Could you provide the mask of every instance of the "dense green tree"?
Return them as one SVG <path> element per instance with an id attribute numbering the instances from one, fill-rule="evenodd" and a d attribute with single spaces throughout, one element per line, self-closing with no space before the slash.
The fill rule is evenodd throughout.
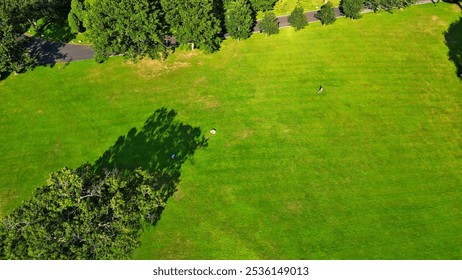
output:
<path id="1" fill-rule="evenodd" d="M 323 25 L 326 25 L 334 23 L 336 19 L 332 3 L 330 2 L 325 3 L 327 4 L 322 5 L 320 10 L 317 12 L 316 17 L 316 18 L 320 20 Z"/>
<path id="2" fill-rule="evenodd" d="M 352 19 L 359 19 L 361 16 L 361 12 L 363 8 L 364 4 L 364 0 L 341 0 L 340 4 L 344 13 L 346 17 L 348 17 Z"/>
<path id="3" fill-rule="evenodd" d="M 380 0 L 365 0 L 364 4 L 365 6 L 366 7 L 374 11 L 375 12 L 379 10 L 380 8 Z"/>
<path id="4" fill-rule="evenodd" d="M 308 23 L 306 16 L 304 14 L 303 7 L 299 6 L 298 6 L 296 7 L 295 7 L 291 14 L 288 16 L 288 20 L 290 24 L 294 27 L 296 31 L 299 30 L 303 29 Z"/>
<path id="5" fill-rule="evenodd" d="M 109 55 L 116 54 L 122 54 L 128 59 L 135 60 L 141 57 L 148 56 L 152 58 L 157 58 L 164 55 L 166 48 L 164 42 L 164 25 L 159 4 L 159 1 L 141 0 L 99 0 L 92 5 L 88 16 L 88 33 L 93 43 L 93 47 L 95 51 L 95 58 L 97 62 L 102 62 L 107 59 Z"/>
<path id="6" fill-rule="evenodd" d="M 3 23 L 8 22 L 12 23 L 15 32 L 22 34 L 28 29 L 30 25 L 26 18 L 24 7 L 23 0 L 0 0 L 0 19 L 3 19 Z"/>
<path id="7" fill-rule="evenodd" d="M 32 66 L 35 60 L 31 56 L 25 45 L 26 38 L 21 35 L 22 31 L 21 22 L 18 22 L 18 18 L 14 17 L 13 11 L 4 6 L 0 8 L 0 79 L 1 76 L 12 72 L 17 73 Z"/>
<path id="8" fill-rule="evenodd" d="M 95 174 L 90 165 L 85 165 L 74 171 L 66 168 L 51 174 L 46 185 L 36 190 L 32 198 L 25 202 L 10 215 L 4 218 L 0 224 L 0 256 L 4 259 L 124 259 L 128 257 L 133 249 L 137 246 L 143 220 L 151 223 L 156 221 L 159 208 L 164 208 L 166 199 L 165 190 L 157 178 L 148 172 L 138 169 L 131 173 L 121 173 L 115 170 L 102 175 Z"/>
<path id="9" fill-rule="evenodd" d="M 375 12 L 379 10 L 385 10 L 390 12 L 394 9 L 399 8 L 403 8 L 411 5 L 415 3 L 417 1 L 415 0 L 365 0 L 364 5 Z"/>
<path id="10" fill-rule="evenodd" d="M 42 19 L 49 20 L 54 20 L 62 18 L 66 18 L 70 10 L 71 0 L 17 0 L 17 5 L 20 6 L 20 10 L 22 15 L 35 30 L 37 32 L 39 31 L 38 20 Z"/>
<path id="11" fill-rule="evenodd" d="M 72 0 L 71 5 L 71 9 L 68 15 L 68 23 L 73 33 L 85 32 L 86 29 L 85 26 L 86 19 L 89 7 L 89 3 L 85 0 Z"/>
<path id="12" fill-rule="evenodd" d="M 270 11 L 269 11 L 264 14 L 263 18 L 259 24 L 259 27 L 262 32 L 266 33 L 267 36 L 274 34 L 278 34 L 279 32 L 279 25 L 278 20 L 274 13 Z"/>
<path id="13" fill-rule="evenodd" d="M 401 0 L 380 0 L 380 8 L 384 10 L 390 11 L 395 8 L 397 8 Z"/>
<path id="14" fill-rule="evenodd" d="M 272 9 L 277 0 L 250 0 L 250 3 L 254 11 L 266 11 Z"/>
<path id="15" fill-rule="evenodd" d="M 231 1 L 226 4 L 225 21 L 226 30 L 228 31 L 231 37 L 239 40 L 248 38 L 251 34 L 254 21 L 252 16 L 252 12 L 250 6 L 246 0 L 237 0 L 235 1 Z"/>
<path id="16" fill-rule="evenodd" d="M 416 3 L 416 0 L 398 0 L 397 8 L 398 6 L 398 8 L 402 8 L 407 7 Z"/>
<path id="17" fill-rule="evenodd" d="M 221 42 L 220 35 L 222 30 L 221 23 L 217 14 L 217 10 L 213 0 L 161 0 L 162 7 L 165 14 L 165 18 L 170 27 L 171 31 L 180 43 L 185 44 L 190 44 L 193 50 L 196 46 L 206 52 L 212 52 L 218 50 Z"/>

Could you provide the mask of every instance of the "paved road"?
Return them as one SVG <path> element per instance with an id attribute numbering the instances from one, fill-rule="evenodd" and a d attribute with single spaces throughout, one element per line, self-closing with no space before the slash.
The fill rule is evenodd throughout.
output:
<path id="1" fill-rule="evenodd" d="M 32 52 L 37 58 L 40 65 L 52 65 L 58 62 L 66 62 L 84 60 L 92 59 L 94 55 L 94 52 L 90 46 L 71 44 L 53 42 L 49 42 L 36 38 L 31 38 L 30 49 L 31 47 Z M 279 26 L 280 28 L 290 26 L 287 16 L 278 17 Z M 308 22 L 314 22 L 319 20 L 315 18 L 316 11 L 305 12 Z M 334 11 L 337 18 L 344 16 L 341 12 L 339 8 L 334 8 Z M 416 4 L 424 4 L 434 2 L 431 0 L 418 0 Z M 254 32 L 260 32 L 258 20 L 254 28 Z M 362 13 L 373 12 L 370 10 L 366 9 L 362 11 Z M 227 33 L 224 37 L 228 37 Z M 174 40 L 174 37 L 169 40 Z"/>
<path id="2" fill-rule="evenodd" d="M 83 45 L 69 44 L 58 42 L 51 42 L 40 39 L 35 37 L 31 37 L 28 46 L 32 53 L 34 57 L 36 57 L 39 65 L 53 65 L 57 62 L 68 62 L 75 61 L 92 59 L 94 55 L 94 52 L 91 46 Z"/>

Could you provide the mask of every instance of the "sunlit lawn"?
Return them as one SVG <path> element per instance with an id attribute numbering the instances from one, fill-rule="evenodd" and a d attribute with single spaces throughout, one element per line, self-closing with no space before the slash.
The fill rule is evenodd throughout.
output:
<path id="1" fill-rule="evenodd" d="M 295 32 L 290 28 L 282 29 L 279 35 L 267 37 L 259 33 L 244 41 L 225 40 L 220 51 L 211 55 L 183 52 L 172 55 L 165 63 L 143 62 L 134 65 L 115 58 L 102 65 L 87 61 L 36 69 L 32 72 L 8 78 L 0 83 L 0 214 L 7 214 L 46 180 L 47 174 L 63 166 L 76 167 L 87 161 L 93 162 L 122 135 L 126 135 L 133 126 L 140 128 L 151 113 L 162 107 L 176 109 L 180 122 L 200 126 L 209 139 L 209 147 L 197 151 L 193 159 L 184 165 L 177 193 L 170 199 L 159 223 L 146 229 L 133 258 L 142 259 L 462 259 L 461 93 L 462 84 L 455 76 L 455 66 L 448 58 L 443 33 L 461 14 L 455 7 L 441 2 L 438 6 L 420 5 L 390 14 L 368 14 L 358 21 L 339 19 L 333 26 L 323 27 L 318 23 L 312 23 L 303 31 Z M 217 128 L 217 135 L 208 134 L 209 128 Z M 325 94 L 316 93 L 321 83 Z"/>

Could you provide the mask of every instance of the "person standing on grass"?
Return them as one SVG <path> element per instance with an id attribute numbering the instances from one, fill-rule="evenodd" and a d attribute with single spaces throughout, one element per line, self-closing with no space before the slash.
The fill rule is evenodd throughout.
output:
<path id="1" fill-rule="evenodd" d="M 318 91 L 318 94 L 321 94 L 323 92 L 323 88 L 321 84 Z"/>

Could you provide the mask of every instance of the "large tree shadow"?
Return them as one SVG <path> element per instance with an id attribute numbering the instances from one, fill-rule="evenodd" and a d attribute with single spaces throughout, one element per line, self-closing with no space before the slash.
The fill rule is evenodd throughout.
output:
<path id="1" fill-rule="evenodd" d="M 163 193 L 165 193 L 167 198 L 171 196 L 176 190 L 176 186 L 180 179 L 182 164 L 187 160 L 192 157 L 197 149 L 207 146 L 207 140 L 202 133 L 199 127 L 194 127 L 175 120 L 177 113 L 173 110 L 168 110 L 164 107 L 155 111 L 146 121 L 142 129 L 138 131 L 135 127 L 130 130 L 126 136 L 120 136 L 114 145 L 107 150 L 93 165 L 94 170 L 98 173 L 103 174 L 108 171 L 115 169 L 123 172 L 128 171 L 132 171 L 137 168 L 141 168 L 155 174 L 161 183 Z M 159 208 L 157 215 L 158 220 L 163 208 Z"/>
<path id="2" fill-rule="evenodd" d="M 8 72 L 4 71 L 6 72 L 0 72 L 0 81 L 2 81 L 9 77 L 11 73 L 12 72 Z"/>
<path id="3" fill-rule="evenodd" d="M 448 55 L 450 60 L 455 64 L 456 68 L 456 74 L 459 79 L 462 79 L 462 18 L 459 18 L 459 20 L 451 24 L 447 31 L 444 34 L 445 38 L 445 42 L 449 49 Z"/>
<path id="4" fill-rule="evenodd" d="M 447 3 L 456 4 L 462 11 L 462 6 L 460 2 L 460 0 L 442 0 L 443 2 Z M 439 0 L 432 0 L 432 1 L 435 5 L 435 2 L 439 2 Z"/>
<path id="5" fill-rule="evenodd" d="M 30 50 L 31 55 L 35 58 L 37 62 L 37 66 L 48 66 L 53 67 L 57 61 L 69 62 L 72 59 L 66 59 L 68 55 L 61 53 L 60 49 L 66 44 L 58 42 L 49 42 L 36 38 L 28 38 L 27 48 Z"/>

